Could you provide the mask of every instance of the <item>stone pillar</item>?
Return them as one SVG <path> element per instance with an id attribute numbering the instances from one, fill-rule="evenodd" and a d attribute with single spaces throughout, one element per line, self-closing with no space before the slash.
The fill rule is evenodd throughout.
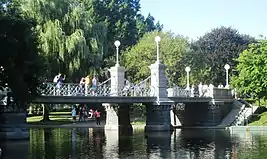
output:
<path id="1" fill-rule="evenodd" d="M 118 130 L 119 125 L 117 112 L 116 108 L 117 110 L 117 106 L 113 104 L 105 103 L 101 104 L 105 107 L 106 113 L 106 120 L 105 129 L 110 130 Z"/>
<path id="2" fill-rule="evenodd" d="M 132 132 L 132 126 L 130 123 L 130 114 L 129 109 L 130 105 L 124 104 L 117 105 L 105 103 L 101 105 L 103 105 L 106 109 L 106 122 L 105 129 L 110 130 L 119 130 L 119 133 L 122 134 L 128 134 Z"/>
<path id="3" fill-rule="evenodd" d="M 147 114 L 146 121 L 145 131 L 171 131 L 173 130 L 173 126 L 171 124 L 171 116 L 170 118 L 171 104 L 169 103 L 161 103 L 160 105 L 156 105 L 152 104 L 146 106 L 146 107 Z"/>
<path id="4" fill-rule="evenodd" d="M 148 104 L 146 107 L 147 114 L 145 130 L 148 131 L 172 131 L 173 129 L 172 125 L 171 124 L 170 112 L 172 108 L 172 104 L 175 103 L 169 99 L 168 98 L 167 87 L 166 83 L 167 79 L 165 75 L 166 66 L 158 62 L 156 62 L 149 67 L 151 70 L 151 96 L 155 96 L 157 97 L 156 101 L 152 104 Z"/>
<path id="5" fill-rule="evenodd" d="M 166 66 L 164 64 L 158 63 L 157 62 L 155 63 L 150 65 L 149 67 L 151 70 L 151 96 L 155 96 L 159 98 L 166 98 L 168 97 L 167 88 L 167 84 L 166 86 L 167 79 L 165 75 Z"/>
<path id="6" fill-rule="evenodd" d="M 125 84 L 124 85 L 125 80 L 124 75 L 125 77 L 125 68 L 117 65 L 114 65 L 116 66 L 110 68 L 109 70 L 111 78 L 111 93 L 110 91 L 111 96 L 120 96 L 120 93 Z"/>
<path id="7" fill-rule="evenodd" d="M 119 105 L 118 114 L 119 126 L 119 130 L 120 136 L 124 135 L 128 135 L 132 133 L 133 131 L 133 130 L 130 120 L 130 104 L 121 104 Z"/>

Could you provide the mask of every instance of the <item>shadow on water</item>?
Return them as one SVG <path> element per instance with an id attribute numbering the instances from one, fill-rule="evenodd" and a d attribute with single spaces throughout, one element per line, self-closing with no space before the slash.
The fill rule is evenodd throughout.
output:
<path id="1" fill-rule="evenodd" d="M 71 129 L 57 128 L 51 129 L 30 129 L 30 141 L 2 142 L 1 141 L 0 146 L 3 152 L 3 158 L 10 159 L 55 159 L 53 158 L 62 159 L 70 158 L 75 159 L 83 159 L 88 158 L 92 159 L 97 158 L 110 158 L 114 159 L 119 158 L 136 158 L 140 159 L 145 158 L 192 158 L 196 159 L 209 158 L 263 158 L 260 156 L 267 156 L 267 134 L 249 134 L 246 132 L 242 132 L 237 135 L 230 135 L 230 133 L 222 130 L 188 129 L 180 130 L 178 129 L 171 133 L 164 132 L 160 133 L 144 133 L 144 130 L 134 130 L 133 134 L 122 134 L 118 131 L 111 131 L 95 128 L 73 128 Z"/>

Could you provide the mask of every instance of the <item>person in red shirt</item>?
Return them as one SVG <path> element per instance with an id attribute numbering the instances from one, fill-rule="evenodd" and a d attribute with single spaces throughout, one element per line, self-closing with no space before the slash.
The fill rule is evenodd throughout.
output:
<path id="1" fill-rule="evenodd" d="M 96 110 L 95 112 L 96 122 L 97 125 L 100 125 L 100 111 Z"/>

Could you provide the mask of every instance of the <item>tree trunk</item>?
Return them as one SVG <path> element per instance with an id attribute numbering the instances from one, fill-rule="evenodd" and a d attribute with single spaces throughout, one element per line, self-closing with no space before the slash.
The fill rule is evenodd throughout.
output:
<path id="1" fill-rule="evenodd" d="M 42 104 L 43 112 L 43 117 L 42 121 L 50 121 L 49 116 L 49 108 L 47 104 Z"/>

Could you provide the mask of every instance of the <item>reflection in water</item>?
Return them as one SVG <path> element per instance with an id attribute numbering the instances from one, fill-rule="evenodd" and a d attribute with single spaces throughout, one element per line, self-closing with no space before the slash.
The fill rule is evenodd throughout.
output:
<path id="1" fill-rule="evenodd" d="M 140 159 L 145 158 L 191 158 L 196 159 L 211 158 L 229 158 L 234 159 L 245 158 L 266 158 L 267 154 L 267 134 L 260 133 L 256 134 L 244 131 L 231 135 L 228 131 L 218 130 L 192 129 L 176 130 L 172 133 L 146 133 L 142 130 L 135 130 L 133 134 L 127 135 L 119 135 L 119 131 L 106 131 L 102 129 L 84 128 L 76 128 L 70 129 L 59 128 L 55 129 L 30 129 L 30 141 L 10 142 L 1 142 L 0 147 L 4 153 L 4 158 L 11 159 L 28 159 L 65 159 L 69 158 L 76 159 L 110 158 L 114 159 L 119 158 L 136 158 Z"/>

